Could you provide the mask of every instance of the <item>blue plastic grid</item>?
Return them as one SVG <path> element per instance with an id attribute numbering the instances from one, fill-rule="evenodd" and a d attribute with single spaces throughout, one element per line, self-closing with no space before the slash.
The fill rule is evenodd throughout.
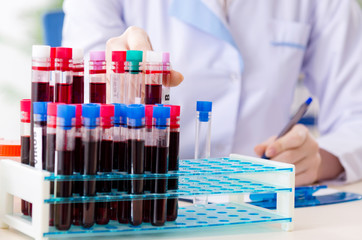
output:
<path id="1" fill-rule="evenodd" d="M 284 217 L 269 210 L 260 209 L 246 204 L 226 203 L 219 204 L 195 205 L 179 208 L 178 217 L 176 221 L 172 222 L 168 222 L 163 226 L 153 226 L 149 223 L 143 223 L 138 226 L 133 226 L 129 224 L 120 224 L 116 221 L 110 221 L 110 223 L 106 225 L 95 225 L 89 229 L 78 226 L 73 226 L 67 231 L 57 231 L 54 227 L 50 227 L 49 232 L 44 234 L 44 237 L 70 237 L 74 236 L 81 237 L 107 235 L 107 236 L 125 234 L 136 231 L 144 233 L 165 230 L 169 230 L 184 229 L 197 227 L 218 226 L 234 225 L 269 222 L 291 222 L 291 218 Z"/>
<path id="2" fill-rule="evenodd" d="M 152 193 L 147 192 L 144 194 L 128 194 L 124 192 L 116 192 L 108 194 L 104 194 L 92 197 L 84 197 L 76 196 L 69 198 L 52 198 L 44 200 L 47 203 L 60 203 L 83 202 L 107 202 L 127 200 L 134 199 L 132 200 L 166 198 L 175 198 L 183 196 L 215 195 L 228 194 L 253 193 L 272 193 L 285 191 L 287 192 L 291 192 L 292 188 L 287 188 L 265 183 L 227 176 L 214 176 L 210 177 L 200 176 L 193 176 L 189 177 L 180 178 L 179 188 L 176 190 L 170 190 L 166 193 L 162 194 Z"/>
<path id="3" fill-rule="evenodd" d="M 179 171 L 171 171 L 166 174 L 129 174 L 117 172 L 95 175 L 74 175 L 68 176 L 51 174 L 49 177 L 45 177 L 45 180 L 52 181 L 56 180 L 59 181 L 74 180 L 78 181 L 85 180 L 115 180 L 138 179 L 170 178 L 176 178 L 182 176 L 202 176 L 221 175 L 257 173 L 266 172 L 278 172 L 282 171 L 291 172 L 294 170 L 290 167 L 277 167 L 267 163 L 258 164 L 246 159 L 241 160 L 237 159 L 223 158 L 213 158 L 209 159 L 202 159 L 180 160 Z"/>

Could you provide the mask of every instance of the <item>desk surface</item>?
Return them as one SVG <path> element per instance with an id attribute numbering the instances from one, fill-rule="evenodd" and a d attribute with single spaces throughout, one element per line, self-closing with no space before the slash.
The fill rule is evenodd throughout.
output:
<path id="1" fill-rule="evenodd" d="M 294 218 L 295 228 L 293 232 L 283 232 L 278 224 L 270 224 L 242 226 L 231 226 L 215 228 L 202 228 L 190 230 L 180 230 L 173 232 L 156 233 L 140 235 L 122 235 L 122 237 L 113 237 L 101 238 L 97 237 L 85 239 L 138 239 L 186 239 L 190 240 L 203 239 L 213 239 L 218 240 L 223 239 L 238 239 L 273 240 L 294 239 L 298 240 L 315 239 L 362 239 L 362 201 L 355 201 L 353 202 L 323 206 L 303 208 L 296 209 Z M 13 229 L 0 229 L 0 239 L 13 240 L 29 240 L 31 238 Z M 362 182 L 344 186 L 330 186 L 333 188 L 343 191 L 353 192 L 362 194 Z"/>

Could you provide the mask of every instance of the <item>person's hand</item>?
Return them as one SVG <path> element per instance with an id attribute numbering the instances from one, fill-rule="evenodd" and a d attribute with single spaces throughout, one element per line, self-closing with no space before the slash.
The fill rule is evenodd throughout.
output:
<path id="1" fill-rule="evenodd" d="M 261 156 L 265 153 L 266 156 L 272 160 L 281 162 L 290 163 L 295 165 L 296 179 L 296 186 L 311 184 L 318 180 L 318 175 L 321 164 L 321 157 L 318 144 L 309 132 L 307 128 L 303 125 L 297 124 L 285 135 L 277 140 L 275 136 L 270 138 L 266 141 L 254 147 L 254 150 L 257 155 Z"/>

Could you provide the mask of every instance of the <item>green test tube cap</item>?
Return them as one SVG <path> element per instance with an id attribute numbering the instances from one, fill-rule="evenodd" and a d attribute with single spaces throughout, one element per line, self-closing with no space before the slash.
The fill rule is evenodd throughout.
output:
<path id="1" fill-rule="evenodd" d="M 126 61 L 127 61 L 129 65 L 128 66 L 130 71 L 139 71 L 139 67 L 140 67 L 139 63 L 142 62 L 143 58 L 143 53 L 142 51 L 134 50 L 128 50 L 126 56 Z"/>

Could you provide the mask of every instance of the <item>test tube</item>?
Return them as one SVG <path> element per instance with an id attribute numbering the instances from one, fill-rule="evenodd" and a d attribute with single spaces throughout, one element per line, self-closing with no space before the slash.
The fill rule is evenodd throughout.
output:
<path id="1" fill-rule="evenodd" d="M 29 165 L 30 149 L 30 112 L 31 100 L 29 99 L 24 99 L 20 101 L 21 115 L 21 122 L 20 126 L 21 134 L 21 163 L 28 165 Z M 21 210 L 24 215 L 29 215 L 29 202 L 25 201 L 26 200 L 21 200 Z"/>
<path id="2" fill-rule="evenodd" d="M 170 117 L 170 139 L 169 156 L 169 160 L 168 171 L 175 171 L 179 170 L 179 150 L 180 128 L 180 106 L 174 105 L 165 105 L 171 108 Z M 173 198 L 171 199 L 167 199 L 167 221 L 175 221 L 177 217 L 178 211 L 178 198 Z M 168 179 L 168 190 L 178 190 L 178 179 Z"/>
<path id="3" fill-rule="evenodd" d="M 97 175 L 97 170 L 99 154 L 99 147 L 100 133 L 99 128 L 100 106 L 99 104 L 84 104 L 82 107 L 83 127 L 82 131 L 83 153 L 84 165 L 81 174 L 84 175 Z M 84 202 L 82 204 L 83 208 L 81 212 L 82 214 L 82 220 L 81 225 L 85 228 L 89 228 L 93 226 L 95 222 L 95 202 Z M 92 181 L 83 181 L 83 190 L 81 195 L 85 197 L 91 197 L 96 195 L 96 183 L 93 179 Z"/>
<path id="4" fill-rule="evenodd" d="M 55 66 L 55 61 L 56 49 L 55 47 L 51 47 L 50 52 L 50 66 L 49 71 L 50 69 L 49 89 L 49 100 L 50 102 L 54 102 L 54 98 L 55 84 L 56 75 Z"/>
<path id="5" fill-rule="evenodd" d="M 163 55 L 163 62 L 162 81 L 162 103 L 165 104 L 169 104 L 170 102 L 170 91 L 171 73 L 170 55 L 168 52 L 164 52 Z"/>
<path id="6" fill-rule="evenodd" d="M 46 160 L 46 140 L 47 112 L 47 102 L 35 102 L 34 101 L 33 106 L 34 132 L 34 139 L 33 143 L 34 151 L 34 162 L 31 164 L 36 168 L 41 170 L 45 170 Z"/>
<path id="7" fill-rule="evenodd" d="M 118 164 L 119 172 L 128 173 L 128 160 L 127 149 L 128 151 L 127 144 L 128 133 L 127 118 L 127 106 L 124 104 L 120 104 L 120 127 L 119 131 L 120 141 L 115 143 L 114 147 L 115 151 L 115 156 L 118 156 Z M 119 223 L 129 223 L 130 213 L 130 201 L 118 201 L 118 210 L 117 217 Z M 122 193 L 127 193 L 130 185 L 130 180 L 122 180 L 118 182 L 118 191 Z"/>
<path id="8" fill-rule="evenodd" d="M 112 173 L 113 153 L 113 136 L 114 132 L 113 128 L 114 114 L 114 105 L 110 104 L 102 104 L 100 110 L 101 139 L 100 148 L 100 155 L 98 171 L 100 173 Z M 104 225 L 108 223 L 110 218 L 110 207 L 108 202 L 96 202 L 96 224 Z M 97 181 L 97 193 L 111 193 L 111 181 Z"/>
<path id="9" fill-rule="evenodd" d="M 76 107 L 71 105 L 62 105 L 57 105 L 57 116 L 56 139 L 56 150 L 55 175 L 73 175 L 74 166 L 75 134 L 75 129 L 74 125 L 76 112 Z M 72 221 L 72 210 L 71 212 L 72 204 L 70 203 L 60 203 L 55 205 L 54 222 L 56 229 L 61 230 L 67 230 L 70 228 Z M 56 197 L 60 197 L 67 198 L 72 196 L 72 181 L 56 181 L 55 184 L 55 191 Z"/>
<path id="10" fill-rule="evenodd" d="M 197 114 L 196 123 L 195 146 L 195 159 L 201 159 L 210 158 L 211 133 L 211 122 L 212 102 L 206 101 L 197 101 L 197 107 L 196 105 Z M 206 205 L 208 202 L 208 196 L 204 197 L 195 197 L 193 202 L 196 204 L 202 204 Z"/>
<path id="11" fill-rule="evenodd" d="M 72 103 L 72 91 L 73 83 L 72 70 L 73 66 L 72 57 L 72 48 L 58 47 L 57 46 L 55 56 L 55 69 L 56 73 L 55 86 L 55 91 L 54 102 L 66 103 L 68 104 Z"/>
<path id="12" fill-rule="evenodd" d="M 169 127 L 170 113 L 170 107 L 155 106 L 153 110 L 154 136 L 157 145 L 155 162 L 152 163 L 151 168 L 151 172 L 154 173 L 166 174 L 168 171 L 169 149 L 170 131 Z M 152 211 L 151 224 L 157 226 L 161 226 L 165 224 L 166 218 L 166 210 L 167 198 L 157 199 L 152 200 Z M 155 179 L 152 188 L 152 193 L 167 193 L 167 179 Z"/>
<path id="13" fill-rule="evenodd" d="M 75 140 L 74 163 L 74 174 L 81 174 L 84 164 L 83 154 L 82 131 L 82 104 L 73 104 L 76 108 L 75 132 Z M 77 226 L 81 225 L 82 219 L 82 203 L 73 203 L 72 211 L 73 217 L 72 215 L 73 223 L 73 224 Z M 73 184 L 73 193 L 80 196 L 82 195 L 83 188 L 83 184 L 82 181 L 74 181 Z"/>
<path id="14" fill-rule="evenodd" d="M 88 100 L 92 103 L 96 103 L 105 104 L 106 102 L 106 69 L 105 52 L 103 51 L 92 51 L 91 53 L 90 51 L 89 72 L 89 81 L 90 85 L 89 89 L 90 93 L 89 92 L 90 100 Z"/>
<path id="15" fill-rule="evenodd" d="M 146 51 L 146 62 L 144 67 L 145 79 L 145 104 L 160 104 L 162 101 L 162 90 L 163 70 L 162 57 L 162 53 L 150 51 Z"/>
<path id="16" fill-rule="evenodd" d="M 47 131 L 46 140 L 46 160 L 45 167 L 47 171 L 54 173 L 55 156 L 56 140 L 56 133 L 57 111 L 57 105 L 62 103 L 48 103 L 47 108 L 47 126 L 46 133 Z M 54 226 L 54 204 L 50 204 L 49 209 L 49 226 Z M 50 182 L 50 194 L 54 194 L 54 182 Z"/>
<path id="17" fill-rule="evenodd" d="M 84 54 L 83 49 L 75 48 L 73 48 L 73 78 L 72 99 L 72 103 L 77 104 L 85 103 L 84 102 Z"/>
<path id="18" fill-rule="evenodd" d="M 111 102 L 114 103 L 125 103 L 125 93 L 124 95 L 125 87 L 125 69 L 126 55 L 126 51 L 113 51 L 112 54 L 112 70 L 110 74 L 111 88 Z"/>
<path id="19" fill-rule="evenodd" d="M 204 101 L 198 101 L 197 104 L 197 111 L 196 128 L 195 155 L 195 159 L 199 159 L 208 158 L 210 157 L 211 129 L 211 120 L 212 106 L 212 102 Z"/>
<path id="20" fill-rule="evenodd" d="M 49 102 L 49 92 L 50 70 L 50 47 L 43 45 L 33 45 L 32 50 L 32 76 L 31 99 L 32 102 Z"/>
<path id="21" fill-rule="evenodd" d="M 151 165 L 154 161 L 155 163 L 156 151 L 156 141 L 153 135 L 153 109 L 154 105 L 146 105 L 145 108 L 145 120 L 146 124 L 145 133 L 145 169 L 144 169 L 147 174 L 151 174 Z M 146 222 L 150 222 L 152 213 L 151 208 L 151 201 L 150 199 L 146 199 L 145 201 L 144 199 L 144 206 L 143 221 Z M 151 192 L 151 187 L 154 182 L 153 180 L 145 180 L 144 191 L 149 192 Z"/>
<path id="22" fill-rule="evenodd" d="M 113 103 L 114 107 L 114 116 L 113 139 L 113 163 L 112 165 L 113 171 L 118 172 L 120 171 L 120 163 L 121 165 L 125 161 L 124 156 L 124 148 L 121 148 L 121 143 L 123 142 L 124 144 L 125 139 L 122 133 L 123 128 L 121 126 L 122 112 L 126 107 L 126 105 L 124 104 L 117 103 Z M 113 220 L 117 220 L 118 208 L 118 202 L 110 202 L 110 219 Z M 112 191 L 117 191 L 118 189 L 118 184 L 122 184 L 124 182 L 122 181 L 112 181 Z"/>
<path id="23" fill-rule="evenodd" d="M 142 91 L 143 87 L 142 72 L 140 68 L 140 62 L 141 64 L 143 58 L 142 51 L 132 50 L 128 50 L 126 56 L 126 61 L 127 59 L 126 66 L 126 91 L 125 95 L 127 100 L 126 104 L 138 104 L 142 103 Z"/>
<path id="24" fill-rule="evenodd" d="M 38 102 L 49 102 L 49 96 L 50 66 L 50 47 L 43 45 L 32 45 L 32 74 L 31 97 L 31 103 Z M 34 137 L 33 139 L 34 131 L 33 106 L 31 106 L 31 127 L 30 132 L 31 130 L 30 138 L 31 136 L 30 145 L 30 165 L 34 165 L 34 146 L 33 148 Z"/>
<path id="25" fill-rule="evenodd" d="M 130 104 L 127 109 L 128 127 L 128 136 L 127 140 L 128 152 L 128 174 L 144 174 L 144 150 L 145 142 L 144 137 L 145 115 L 145 106 L 138 104 Z M 136 226 L 141 224 L 143 219 L 143 200 L 131 200 L 130 212 L 129 221 L 132 225 Z M 131 185 L 128 190 L 128 194 L 143 194 L 144 191 L 143 186 L 143 179 L 137 180 L 131 180 Z"/>

